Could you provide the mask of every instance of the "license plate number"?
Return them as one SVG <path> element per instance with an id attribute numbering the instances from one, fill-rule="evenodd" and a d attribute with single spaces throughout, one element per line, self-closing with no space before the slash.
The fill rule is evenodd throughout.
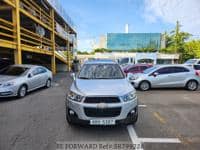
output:
<path id="1" fill-rule="evenodd" d="M 111 119 L 105 119 L 101 120 L 90 120 L 90 125 L 115 125 L 115 120 Z"/>

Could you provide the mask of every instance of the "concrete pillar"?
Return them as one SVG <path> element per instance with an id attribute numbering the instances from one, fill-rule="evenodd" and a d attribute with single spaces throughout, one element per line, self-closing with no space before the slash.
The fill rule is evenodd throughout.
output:
<path id="1" fill-rule="evenodd" d="M 51 34 L 52 48 L 51 64 L 51 69 L 53 74 L 56 74 L 56 62 L 55 53 L 56 49 L 55 44 L 55 23 L 54 19 L 55 19 L 54 15 L 54 11 L 52 8 L 51 12 L 52 22 L 52 30 Z"/>
<path id="2" fill-rule="evenodd" d="M 71 42 L 67 41 L 67 61 L 68 71 L 71 71 L 71 57 L 70 59 L 71 55 L 70 43 Z"/>
<path id="3" fill-rule="evenodd" d="M 22 57 L 21 42 L 21 38 L 20 33 L 21 35 L 20 31 L 21 33 L 20 28 L 20 17 L 19 6 L 20 8 L 19 4 L 19 0 L 16 0 L 15 3 L 16 7 L 12 9 L 12 18 L 14 26 L 14 30 L 16 31 L 15 35 L 16 37 L 16 48 L 14 52 L 14 58 L 15 64 L 22 64 Z"/>

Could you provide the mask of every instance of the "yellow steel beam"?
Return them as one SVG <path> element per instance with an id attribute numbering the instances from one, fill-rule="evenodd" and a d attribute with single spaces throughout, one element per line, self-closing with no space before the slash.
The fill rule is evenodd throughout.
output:
<path id="1" fill-rule="evenodd" d="M 47 50 L 40 49 L 36 47 L 26 45 L 22 44 L 21 45 L 22 51 L 24 51 L 36 53 L 50 55 L 52 55 L 52 52 Z"/>
<path id="2" fill-rule="evenodd" d="M 14 1 L 12 2 L 9 0 L 3 0 L 4 2 L 13 7 L 15 7 L 16 3 L 15 5 Z M 20 0 L 15 0 L 18 1 Z"/>
<path id="3" fill-rule="evenodd" d="M 71 71 L 71 59 L 70 56 L 71 58 L 70 49 L 70 44 L 68 40 L 67 42 L 67 61 L 68 71 Z"/>
<path id="4" fill-rule="evenodd" d="M 21 44 L 20 29 L 20 19 L 19 4 L 19 0 L 16 0 L 15 3 L 15 7 L 16 5 L 15 10 L 13 7 L 12 14 L 13 21 L 15 32 L 16 30 L 16 42 L 17 46 L 15 52 L 14 51 L 15 60 L 15 64 L 21 64 L 22 62 L 22 57 L 21 48 Z"/>
<path id="5" fill-rule="evenodd" d="M 16 43 L 14 42 L 9 41 L 0 39 L 0 47 L 3 47 L 12 49 L 16 49 L 17 47 L 16 48 Z"/>
<path id="6" fill-rule="evenodd" d="M 0 6 L 0 10 L 9 10 L 13 8 L 9 6 Z"/>
<path id="7" fill-rule="evenodd" d="M 32 15 L 30 14 L 26 11 L 20 8 L 20 12 L 21 12 L 25 15 L 33 20 L 47 29 L 51 31 L 53 29 L 47 25 Z"/>
<path id="8" fill-rule="evenodd" d="M 69 41 L 68 37 L 65 38 L 61 36 L 58 32 L 55 31 L 55 35 L 65 41 L 67 41 L 65 40 Z"/>
<path id="9" fill-rule="evenodd" d="M 67 60 L 60 56 L 61 55 L 56 54 L 56 58 L 63 62 L 63 63 L 68 64 Z"/>
<path id="10" fill-rule="evenodd" d="M 53 74 L 56 74 L 56 60 L 55 56 L 56 58 L 55 50 L 56 52 L 55 41 L 55 22 L 54 21 L 55 17 L 54 13 L 55 13 L 53 9 L 51 11 L 51 16 L 53 20 L 52 21 L 52 30 L 51 34 L 52 46 L 52 50 L 51 65 L 51 69 Z"/>

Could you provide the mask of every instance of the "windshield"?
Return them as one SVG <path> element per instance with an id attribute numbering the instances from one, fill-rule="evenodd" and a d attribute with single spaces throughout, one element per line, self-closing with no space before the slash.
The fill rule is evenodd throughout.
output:
<path id="1" fill-rule="evenodd" d="M 144 74 L 147 74 L 151 72 L 158 67 L 156 66 L 152 66 L 154 67 L 151 67 L 143 71 Z"/>
<path id="2" fill-rule="evenodd" d="M 123 59 L 119 60 L 119 64 L 122 65 L 123 64 L 127 64 L 129 62 L 129 58 L 121 58 Z"/>
<path id="3" fill-rule="evenodd" d="M 28 68 L 15 66 L 10 66 L 0 71 L 0 74 L 3 75 L 18 76 L 22 75 L 24 73 L 28 70 Z"/>
<path id="4" fill-rule="evenodd" d="M 124 74 L 122 72 L 120 68 L 117 64 L 87 64 L 85 65 L 84 65 L 80 72 L 79 77 L 81 79 L 122 79 L 124 78 Z"/>
<path id="5" fill-rule="evenodd" d="M 196 60 L 195 59 L 191 59 L 189 60 L 188 60 L 184 63 L 187 64 L 195 64 Z"/>

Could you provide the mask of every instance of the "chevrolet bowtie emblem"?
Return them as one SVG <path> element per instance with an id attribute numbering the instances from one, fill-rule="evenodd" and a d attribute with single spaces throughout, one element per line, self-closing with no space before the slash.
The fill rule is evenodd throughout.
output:
<path id="1" fill-rule="evenodd" d="M 107 108 L 107 104 L 105 103 L 99 103 L 98 105 L 97 103 L 97 108 L 103 109 Z"/>

